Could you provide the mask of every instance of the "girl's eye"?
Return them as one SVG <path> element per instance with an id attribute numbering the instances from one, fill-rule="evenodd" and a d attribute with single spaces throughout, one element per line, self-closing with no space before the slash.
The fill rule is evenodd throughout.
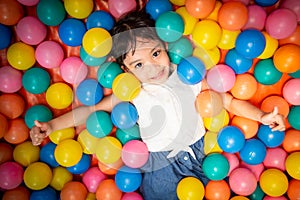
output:
<path id="1" fill-rule="evenodd" d="M 136 68 L 138 69 L 142 67 L 142 63 L 138 63 L 135 65 L 135 69 Z"/>
<path id="2" fill-rule="evenodd" d="M 160 53 L 161 51 L 159 49 L 157 52 L 156 50 L 153 54 L 153 57 L 157 57 Z"/>

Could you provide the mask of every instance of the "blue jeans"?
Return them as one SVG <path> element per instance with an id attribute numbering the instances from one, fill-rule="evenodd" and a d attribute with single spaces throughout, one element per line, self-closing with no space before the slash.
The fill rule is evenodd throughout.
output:
<path id="1" fill-rule="evenodd" d="M 145 200 L 176 200 L 178 199 L 176 191 L 177 186 L 180 180 L 186 177 L 191 176 L 200 179 L 205 186 L 209 180 L 204 174 L 202 170 L 202 163 L 205 156 L 203 149 L 203 138 L 190 146 L 194 152 L 196 159 L 187 152 L 181 152 L 173 158 L 167 158 L 169 151 L 157 152 L 152 152 L 150 153 L 148 161 L 141 169 L 144 173 L 143 180 L 140 190 Z"/>

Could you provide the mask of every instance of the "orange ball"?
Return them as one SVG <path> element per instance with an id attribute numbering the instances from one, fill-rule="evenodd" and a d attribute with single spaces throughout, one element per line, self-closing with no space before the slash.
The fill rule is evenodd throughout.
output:
<path id="1" fill-rule="evenodd" d="M 0 144 L 0 164 L 4 163 L 8 161 L 12 161 L 13 159 L 13 147 L 10 145 L 6 143 L 2 142 Z"/>
<path id="2" fill-rule="evenodd" d="M 245 74 L 239 74 L 236 76 L 236 80 L 234 85 L 231 90 L 231 93 L 234 97 L 238 99 L 247 100 L 254 96 L 255 93 L 257 89 L 258 85 L 256 79 L 252 76 L 254 75 L 247 73 L 243 73 Z"/>
<path id="3" fill-rule="evenodd" d="M 261 106 L 261 110 L 265 112 L 271 112 L 273 111 L 275 106 L 277 106 L 278 110 L 278 112 L 284 116 L 285 117 L 287 117 L 289 112 L 289 105 L 288 103 L 283 97 L 275 95 L 272 95 L 267 97 L 262 101 Z"/>
<path id="4" fill-rule="evenodd" d="M 239 30 L 247 23 L 248 19 L 248 10 L 246 6 L 241 2 L 235 1 L 228 1 L 222 5 L 219 11 L 218 20 L 219 23 L 222 28 L 232 31 L 236 31 Z"/>
<path id="5" fill-rule="evenodd" d="M 8 123 L 6 117 L 0 113 L 0 139 L 3 138 L 4 135 L 8 129 Z"/>
<path id="6" fill-rule="evenodd" d="M 200 113 L 201 117 L 211 117 L 215 116 L 220 113 L 223 108 L 223 103 L 222 98 L 220 94 L 212 90 L 205 90 L 201 92 L 200 92 L 196 98 L 196 108 L 199 113 Z"/>
<path id="7" fill-rule="evenodd" d="M 118 189 L 118 188 L 114 180 L 110 179 L 106 179 L 106 180 L 101 181 L 96 191 L 96 199 L 114 200 L 120 200 L 122 196 L 122 191 Z"/>
<path id="8" fill-rule="evenodd" d="M 285 136 L 283 141 L 282 146 L 286 152 L 290 153 L 293 152 L 300 151 L 300 130 L 290 129 L 286 131 Z"/>
<path id="9" fill-rule="evenodd" d="M 71 200 L 69 199 L 76 200 L 81 200 L 86 199 L 88 192 L 84 184 L 80 182 L 76 181 L 72 181 L 67 183 L 66 183 L 62 189 L 60 193 L 60 199 L 63 200 Z"/>
<path id="10" fill-rule="evenodd" d="M 5 191 L 3 195 L 2 200 L 29 200 L 30 198 L 30 193 L 29 189 L 25 188 L 27 187 L 20 186 L 14 189 Z"/>
<path id="11" fill-rule="evenodd" d="M 204 0 L 186 0 L 185 2 L 185 6 L 189 14 L 196 18 L 204 18 L 208 16 L 214 10 L 215 6 L 216 0 L 208 0 L 210 1 Z"/>
<path id="12" fill-rule="evenodd" d="M 230 197 L 230 188 L 227 182 L 223 180 L 219 180 L 221 181 L 209 181 L 205 188 L 205 197 L 206 199 L 223 200 L 228 200 Z"/>
<path id="13" fill-rule="evenodd" d="M 259 125 L 258 122 L 253 120 L 238 116 L 234 116 L 232 119 L 231 124 L 232 125 L 237 127 L 241 129 L 246 139 L 248 139 L 254 137 L 257 133 Z"/>
<path id="14" fill-rule="evenodd" d="M 23 17 L 24 13 L 22 6 L 17 0 L 0 0 L 0 23 L 8 26 L 17 24 L 19 20 Z"/>
<path id="15" fill-rule="evenodd" d="M 300 199 L 300 180 L 293 179 L 289 181 L 289 186 L 287 192 L 287 196 L 288 194 L 289 199 Z"/>
<path id="16" fill-rule="evenodd" d="M 115 175 L 120 167 L 122 167 L 124 164 L 122 160 L 122 158 L 119 159 L 119 160 L 114 163 L 108 164 L 103 163 L 99 161 L 98 162 L 98 166 L 101 171 L 105 174 L 110 175 Z"/>
<path id="17" fill-rule="evenodd" d="M 26 124 L 23 118 L 18 118 L 17 119 L 13 119 L 9 121 L 9 127 L 7 132 L 5 133 L 4 138 L 8 143 L 14 144 L 18 144 L 22 143 L 28 139 L 29 137 L 29 129 Z"/>
<path id="18" fill-rule="evenodd" d="M 295 44 L 299 46 L 300 46 L 300 26 L 299 24 L 293 34 L 286 38 L 282 39 L 279 40 L 279 45 L 282 46 L 285 44 Z"/>
<path id="19" fill-rule="evenodd" d="M 287 44 L 280 47 L 276 50 L 274 54 L 273 59 L 274 64 L 278 71 L 282 72 L 283 73 L 293 73 L 299 70 L 300 68 L 300 64 L 299 66 L 300 60 L 300 46 L 299 46 L 295 44 Z"/>
<path id="20" fill-rule="evenodd" d="M 0 97 L 0 112 L 8 118 L 10 119 L 14 119 L 18 117 L 24 112 L 25 106 L 25 102 L 23 98 L 19 95 L 14 93 L 12 94 L 2 94 Z"/>

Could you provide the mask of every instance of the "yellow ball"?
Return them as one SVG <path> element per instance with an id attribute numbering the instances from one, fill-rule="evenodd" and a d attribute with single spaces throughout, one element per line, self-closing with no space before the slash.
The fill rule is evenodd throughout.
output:
<path id="1" fill-rule="evenodd" d="M 27 187 L 33 190 L 40 190 L 46 188 L 50 183 L 52 179 L 52 171 L 50 167 L 46 164 L 42 162 L 36 162 L 31 164 L 25 169 L 24 174 L 24 182 Z"/>
<path id="2" fill-rule="evenodd" d="M 107 136 L 103 138 L 100 138 L 97 143 L 96 156 L 98 160 L 102 163 L 107 164 L 115 163 L 117 161 L 121 158 L 122 145 L 120 141 L 116 138 L 111 136 Z"/>
<path id="3" fill-rule="evenodd" d="M 193 52 L 193 56 L 195 56 L 202 60 L 204 64 L 206 69 L 208 70 L 213 67 L 217 64 L 219 63 L 221 56 L 220 49 L 219 51 L 218 47 L 215 47 L 209 50 L 205 49 L 202 47 L 196 47 Z"/>
<path id="4" fill-rule="evenodd" d="M 219 145 L 217 141 L 218 133 L 210 131 L 207 131 L 205 135 L 204 136 L 204 151 L 205 155 L 207 155 L 211 153 L 221 153 L 222 151 L 222 150 Z"/>
<path id="5" fill-rule="evenodd" d="M 39 160 L 40 154 L 40 148 L 37 146 L 31 145 L 33 144 L 29 141 L 22 142 L 24 143 L 19 144 L 14 148 L 13 155 L 14 160 L 20 164 L 25 167 L 29 166 L 30 164 L 35 162 Z"/>
<path id="6" fill-rule="evenodd" d="M 235 43 L 237 38 L 241 31 L 237 30 L 239 31 L 232 31 L 224 29 L 222 29 L 222 33 L 221 38 L 218 44 L 216 45 L 221 49 L 228 50 L 233 48 L 235 47 Z"/>
<path id="7" fill-rule="evenodd" d="M 61 191 L 63 187 L 66 183 L 71 181 L 73 180 L 73 176 L 71 172 L 70 172 L 64 167 L 59 166 L 53 169 L 53 175 L 52 179 L 50 183 L 50 186 L 54 188 L 55 190 L 60 191 Z"/>
<path id="8" fill-rule="evenodd" d="M 242 196 L 235 196 L 231 198 L 229 199 L 231 200 L 249 200 L 249 198 Z"/>
<path id="9" fill-rule="evenodd" d="M 94 5 L 92 0 L 64 0 L 64 4 L 66 12 L 71 16 L 78 19 L 83 19 L 89 16 L 90 14 L 93 10 Z"/>
<path id="10" fill-rule="evenodd" d="M 114 80 L 112 86 L 112 90 L 114 95 L 118 98 L 123 101 L 130 101 L 136 97 L 139 93 L 141 89 L 141 84 L 140 82 L 133 74 L 129 73 L 120 73 Z"/>
<path id="11" fill-rule="evenodd" d="M 73 91 L 71 88 L 71 87 L 64 83 L 55 83 L 51 85 L 50 85 L 46 92 L 46 100 L 49 105 L 53 108 L 58 109 L 62 109 L 66 108 L 71 105 L 71 104 L 73 100 Z"/>
<path id="12" fill-rule="evenodd" d="M 271 37 L 268 33 L 264 32 L 262 32 L 265 37 L 266 41 L 266 45 L 264 51 L 261 53 L 262 54 L 257 57 L 260 59 L 267 59 L 272 57 L 277 49 L 279 45 L 279 43 L 277 39 Z"/>
<path id="13" fill-rule="evenodd" d="M 87 130 L 88 129 L 84 129 L 79 135 L 77 139 L 77 140 L 81 145 L 83 149 L 83 152 L 87 154 L 94 154 L 96 151 L 97 145 L 97 141 L 98 143 L 99 138 L 97 138 L 90 134 Z"/>
<path id="14" fill-rule="evenodd" d="M 66 167 L 70 167 L 75 165 L 81 160 L 83 152 L 81 145 L 76 141 L 71 139 L 67 139 L 62 141 L 56 146 L 54 153 L 55 158 L 58 163 L 62 166 Z"/>
<path id="15" fill-rule="evenodd" d="M 180 200 L 199 200 L 204 198 L 205 192 L 203 184 L 200 180 L 194 177 L 188 177 L 184 178 L 178 183 L 177 188 L 177 195 Z"/>
<path id="16" fill-rule="evenodd" d="M 10 65 L 16 69 L 21 70 L 26 70 L 30 68 L 34 65 L 36 61 L 35 56 L 35 51 L 33 47 L 29 45 L 22 42 L 18 42 L 13 44 L 8 48 L 7 53 L 7 59 Z"/>
<path id="17" fill-rule="evenodd" d="M 204 124 L 205 127 L 209 130 L 213 132 L 217 132 L 222 128 L 227 125 L 228 125 L 229 121 L 229 115 L 228 113 L 224 108 L 220 113 L 213 117 L 211 117 L 203 118 Z"/>
<path id="18" fill-rule="evenodd" d="M 82 45 L 87 54 L 93 57 L 95 57 L 97 58 L 106 56 L 111 50 L 112 48 L 112 38 L 109 32 L 103 28 L 100 28 L 96 27 L 98 28 L 92 28 L 90 29 L 84 34 L 82 42 Z"/>
<path id="19" fill-rule="evenodd" d="M 185 0 L 170 0 L 171 3 L 178 6 L 183 6 L 185 4 Z"/>
<path id="20" fill-rule="evenodd" d="M 295 179 L 300 180 L 300 152 L 294 152 L 290 154 L 287 157 L 285 162 L 286 170 L 291 177 Z"/>
<path id="21" fill-rule="evenodd" d="M 216 21 L 218 21 L 218 14 L 220 7 L 221 9 L 222 3 L 220 1 L 216 1 L 215 3 L 215 7 L 213 11 L 209 14 L 210 15 L 205 18 L 206 19 L 210 19 Z"/>
<path id="22" fill-rule="evenodd" d="M 61 141 L 65 140 L 66 139 L 73 139 L 75 135 L 75 128 L 73 127 L 68 127 L 70 128 L 60 129 L 62 130 L 57 130 L 53 132 L 49 135 L 49 138 L 53 143 L 57 144 Z"/>
<path id="23" fill-rule="evenodd" d="M 180 7 L 176 10 L 176 14 L 177 12 L 182 18 L 184 22 L 184 30 L 183 35 L 187 35 L 191 34 L 193 30 L 195 25 L 198 21 L 198 19 L 189 14 L 185 7 L 183 6 L 184 7 Z"/>

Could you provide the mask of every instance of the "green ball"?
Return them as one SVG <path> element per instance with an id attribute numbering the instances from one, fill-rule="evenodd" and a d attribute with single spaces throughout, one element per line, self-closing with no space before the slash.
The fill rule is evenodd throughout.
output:
<path id="1" fill-rule="evenodd" d="M 97 77 L 98 81 L 103 87 L 108 88 L 112 88 L 112 84 L 114 80 L 116 77 L 117 76 L 123 72 L 123 71 L 119 65 L 117 63 L 113 62 L 106 62 L 101 65 L 97 72 Z"/>
<path id="2" fill-rule="evenodd" d="M 227 175 L 229 171 L 229 163 L 225 156 L 219 153 L 214 153 L 210 154 L 206 157 L 205 158 L 203 162 L 202 167 L 204 174 L 211 180 L 217 181 L 219 180 L 223 180 Z"/>
<path id="3" fill-rule="evenodd" d="M 169 56 L 170 58 L 172 63 L 177 64 L 179 64 L 182 59 L 187 57 L 192 56 L 193 51 L 193 47 L 190 41 L 186 38 L 183 37 L 178 40 L 174 42 L 170 43 L 169 42 L 168 49 Z"/>
<path id="4" fill-rule="evenodd" d="M 30 69 L 25 72 L 22 78 L 22 82 L 24 89 L 30 93 L 35 94 L 40 94 L 46 91 L 48 88 L 50 84 L 50 76 L 48 72 L 41 68 L 39 68 L 35 67 Z"/>
<path id="5" fill-rule="evenodd" d="M 116 131 L 116 136 L 118 139 L 122 144 L 123 145 L 129 141 L 133 140 L 137 140 L 140 139 L 140 131 L 138 125 L 134 125 L 133 127 L 126 129 L 119 129 L 119 127 Z"/>
<path id="6" fill-rule="evenodd" d="M 299 130 L 300 130 L 300 106 L 292 106 L 288 115 L 288 121 L 289 123 L 294 129 Z"/>
<path id="7" fill-rule="evenodd" d="M 300 70 L 297 71 L 293 73 L 290 73 L 289 75 L 294 78 L 300 78 Z"/>
<path id="8" fill-rule="evenodd" d="M 43 105 L 35 105 L 31 107 L 26 111 L 24 118 L 25 122 L 27 126 L 27 127 L 31 129 L 34 125 L 34 121 L 36 120 L 42 122 L 47 122 L 53 118 L 51 110 L 47 107 Z"/>
<path id="9" fill-rule="evenodd" d="M 258 82 L 264 85 L 272 85 L 276 83 L 281 79 L 282 75 L 282 73 L 276 69 L 272 59 L 264 59 L 266 60 L 261 60 L 255 65 L 254 70 L 254 76 Z"/>
<path id="10" fill-rule="evenodd" d="M 40 0 L 38 4 L 36 9 L 39 20 L 46 25 L 51 26 L 56 26 L 60 24 L 64 19 L 66 15 L 66 12 L 62 1 L 58 0 Z"/>
<path id="11" fill-rule="evenodd" d="M 251 200 L 259 200 L 263 199 L 263 198 L 265 195 L 265 193 L 264 193 L 258 183 L 257 186 L 255 190 L 252 194 L 248 196 Z"/>
<path id="12" fill-rule="evenodd" d="M 112 130 L 113 126 L 110 115 L 107 112 L 100 110 L 94 112 L 89 115 L 86 121 L 86 128 L 91 135 L 97 138 L 102 138 L 108 135 Z"/>

